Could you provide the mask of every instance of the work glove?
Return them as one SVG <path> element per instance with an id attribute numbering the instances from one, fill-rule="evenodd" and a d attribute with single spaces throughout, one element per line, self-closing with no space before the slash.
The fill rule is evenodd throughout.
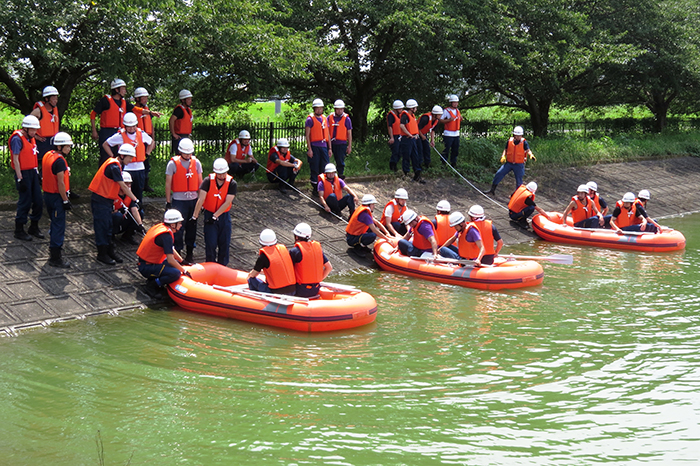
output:
<path id="1" fill-rule="evenodd" d="M 131 206 L 136 208 L 136 209 L 140 211 L 141 209 L 140 203 L 137 198 L 137 200 L 132 201 Z"/>
<path id="2" fill-rule="evenodd" d="M 500 163 L 502 164 L 506 162 L 506 156 L 504 155 L 502 155 L 500 159 Z"/>
<path id="3" fill-rule="evenodd" d="M 166 211 L 172 209 L 172 203 L 170 202 L 166 202 L 165 207 Z"/>
<path id="4" fill-rule="evenodd" d="M 27 192 L 28 188 L 27 184 L 24 178 L 20 180 L 18 180 L 18 190 L 20 193 L 24 193 Z"/>
<path id="5" fill-rule="evenodd" d="M 72 210 L 72 205 L 70 201 L 71 200 L 65 200 L 67 201 L 63 201 L 63 205 L 64 211 L 68 211 Z"/>
<path id="6" fill-rule="evenodd" d="M 127 211 L 127 210 L 126 206 L 122 206 L 119 210 L 119 211 L 122 215 L 126 215 Z"/>
<path id="7" fill-rule="evenodd" d="M 535 158 L 534 154 L 531 153 L 529 157 L 530 160 L 536 161 L 536 156 Z"/>
<path id="8" fill-rule="evenodd" d="M 181 274 L 186 276 L 188 276 L 186 277 L 192 278 L 192 277 L 189 271 L 185 271 Z"/>
<path id="9" fill-rule="evenodd" d="M 146 230 L 142 224 L 139 224 L 137 230 L 142 234 L 145 236 L 147 232 L 146 231 Z"/>

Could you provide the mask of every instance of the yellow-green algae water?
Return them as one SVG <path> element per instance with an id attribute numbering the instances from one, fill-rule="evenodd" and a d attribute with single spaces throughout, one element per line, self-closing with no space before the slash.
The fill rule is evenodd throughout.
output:
<path id="1" fill-rule="evenodd" d="M 144 311 L 62 324 L 0 340 L 0 465 L 100 465 L 174 465 L 265 465 L 269 464 L 396 465 L 464 464 L 475 465 L 700 464 L 700 252 L 700 215 L 663 221 L 685 233 L 688 243 L 685 252 L 661 254 L 599 250 L 535 242 L 505 249 L 516 253 L 573 254 L 574 266 L 546 264 L 543 286 L 504 292 L 487 292 L 437 284 L 378 271 L 335 279 L 361 287 L 375 296 L 380 309 L 375 325 L 329 334 L 303 334 L 176 310 Z M 98 453 L 98 431 L 103 453 Z"/>

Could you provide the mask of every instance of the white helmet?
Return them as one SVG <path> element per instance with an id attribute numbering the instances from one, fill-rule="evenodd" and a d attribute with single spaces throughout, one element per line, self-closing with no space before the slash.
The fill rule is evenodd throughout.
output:
<path id="1" fill-rule="evenodd" d="M 218 174 L 220 174 L 228 172 L 229 168 L 228 164 L 224 158 L 219 158 L 214 161 L 213 166 L 213 171 Z"/>
<path id="2" fill-rule="evenodd" d="M 532 193 L 536 193 L 538 186 L 536 182 L 532 181 L 526 185 L 526 189 Z"/>
<path id="3" fill-rule="evenodd" d="M 513 131 L 513 132 L 514 135 L 518 135 L 522 136 L 524 133 L 523 128 L 520 126 L 516 126 Z"/>
<path id="4" fill-rule="evenodd" d="M 403 214 L 401 217 L 401 221 L 406 225 L 407 225 L 417 218 L 417 216 L 418 216 L 416 212 L 410 209 L 407 209 Z"/>
<path id="5" fill-rule="evenodd" d="M 588 194 L 589 190 L 589 189 L 588 185 L 582 184 L 583 185 L 579 185 L 578 189 L 577 187 L 577 192 L 582 192 Z"/>
<path id="6" fill-rule="evenodd" d="M 455 102 L 459 102 L 459 100 L 458 96 L 453 94 L 449 96 L 448 100 L 450 103 Z"/>
<path id="7" fill-rule="evenodd" d="M 647 200 L 651 199 L 650 198 L 650 193 L 648 190 L 644 189 L 640 191 L 637 197 L 640 199 Z"/>
<path id="8" fill-rule="evenodd" d="M 436 210 L 441 211 L 449 212 L 451 210 L 451 206 L 449 202 L 446 200 L 443 200 L 439 201 L 436 207 Z"/>
<path id="9" fill-rule="evenodd" d="M 128 171 L 122 171 L 122 181 L 126 183 L 132 183 L 133 181 L 133 179 L 131 175 Z"/>
<path id="10" fill-rule="evenodd" d="M 417 101 L 413 99 L 409 99 L 406 103 L 406 108 L 410 109 L 419 107 Z"/>
<path id="11" fill-rule="evenodd" d="M 276 235 L 274 231 L 270 229 L 264 229 L 261 233 L 259 237 L 259 241 L 261 245 L 266 246 L 271 246 L 277 243 Z"/>
<path id="12" fill-rule="evenodd" d="M 184 100 L 184 99 L 193 97 L 193 95 L 189 90 L 185 89 L 184 89 L 180 91 L 178 95 L 179 100 Z"/>
<path id="13" fill-rule="evenodd" d="M 128 127 L 137 126 L 138 124 L 138 119 L 136 115 L 132 112 L 129 112 L 124 115 L 123 122 L 124 126 L 130 126 Z"/>
<path id="14" fill-rule="evenodd" d="M 400 100 L 395 100 L 393 103 L 392 108 L 395 110 L 403 109 L 404 107 L 404 103 Z"/>
<path id="15" fill-rule="evenodd" d="M 293 229 L 293 234 L 297 236 L 302 238 L 309 239 L 312 233 L 311 228 L 307 223 L 300 223 Z"/>
<path id="16" fill-rule="evenodd" d="M 291 146 L 286 138 L 280 138 L 279 140 L 278 138 L 277 145 L 279 147 L 284 147 L 288 148 Z"/>
<path id="17" fill-rule="evenodd" d="M 479 205 L 472 205 L 468 211 L 468 215 L 476 219 L 478 219 L 484 217 L 485 213 L 483 207 Z"/>
<path id="18" fill-rule="evenodd" d="M 53 141 L 53 145 L 58 146 L 70 145 L 74 145 L 74 144 L 71 137 L 68 133 L 63 132 L 59 132 L 54 136 Z"/>
<path id="19" fill-rule="evenodd" d="M 630 192 L 626 192 L 622 198 L 622 201 L 623 203 L 628 202 L 633 203 L 635 200 L 636 199 L 634 193 Z"/>
<path id="20" fill-rule="evenodd" d="M 47 97 L 55 95 L 57 96 L 59 95 L 58 91 L 55 87 L 51 86 L 47 86 L 43 89 L 42 96 L 43 97 Z"/>
<path id="21" fill-rule="evenodd" d="M 29 129 L 40 129 L 40 123 L 37 117 L 36 117 L 32 115 L 28 115 L 23 118 L 22 124 L 22 128 Z"/>
<path id="22" fill-rule="evenodd" d="M 134 157 L 136 156 L 135 147 L 131 144 L 123 144 L 118 148 L 118 153 L 119 155 L 123 155 L 125 157 L 129 156 Z"/>
<path id="23" fill-rule="evenodd" d="M 597 188 L 597 183 L 593 181 L 589 181 L 586 185 L 588 187 L 589 191 L 591 190 L 593 191 L 597 191 L 598 187 Z"/>
<path id="24" fill-rule="evenodd" d="M 114 79 L 111 83 L 110 85 L 111 89 L 116 89 L 120 87 L 126 87 L 126 84 L 124 80 L 120 79 Z"/>
<path id="25" fill-rule="evenodd" d="M 318 99 L 314 99 L 312 103 L 312 108 L 319 107 L 324 107 L 323 101 L 321 99 L 317 98 Z"/>
<path id="26" fill-rule="evenodd" d="M 432 110 L 431 113 L 433 114 L 437 114 L 442 115 L 443 113 L 443 108 L 438 105 L 435 105 Z"/>
<path id="27" fill-rule="evenodd" d="M 365 194 L 362 199 L 361 201 L 362 205 L 365 205 L 376 204 L 377 202 L 376 198 L 373 195 L 369 194 Z"/>
<path id="28" fill-rule="evenodd" d="M 251 139 L 251 136 L 248 130 L 243 130 L 239 132 L 238 138 L 241 139 Z"/>
<path id="29" fill-rule="evenodd" d="M 134 92 L 133 97 L 136 98 L 144 97 L 144 96 L 148 97 L 149 95 L 148 91 L 144 88 L 143 87 L 139 87 L 134 90 Z"/>
<path id="30" fill-rule="evenodd" d="M 327 163 L 324 170 L 324 173 L 333 173 L 337 172 L 336 166 L 332 163 Z"/>
<path id="31" fill-rule="evenodd" d="M 334 108 L 339 108 L 344 109 L 345 107 L 345 105 L 343 101 L 339 99 L 334 102 Z"/>
<path id="32" fill-rule="evenodd" d="M 408 195 L 407 191 L 403 188 L 396 189 L 394 197 L 397 199 L 408 199 Z"/>
<path id="33" fill-rule="evenodd" d="M 175 209 L 170 209 L 165 212 L 164 217 L 164 223 L 168 224 L 172 224 L 185 221 L 184 220 L 184 219 L 180 211 L 179 211 Z"/>
<path id="34" fill-rule="evenodd" d="M 449 217 L 449 221 L 450 227 L 453 227 L 465 221 L 465 216 L 460 212 L 456 211 L 456 212 L 451 213 Z"/>
<path id="35" fill-rule="evenodd" d="M 194 146 L 192 140 L 189 138 L 181 138 L 178 145 L 178 152 L 182 154 L 190 154 L 194 153 Z"/>

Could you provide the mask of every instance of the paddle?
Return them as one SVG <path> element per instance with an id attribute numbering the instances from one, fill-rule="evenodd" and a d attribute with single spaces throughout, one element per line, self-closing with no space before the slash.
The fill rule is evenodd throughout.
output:
<path id="1" fill-rule="evenodd" d="M 617 233 L 611 229 L 597 228 L 591 228 L 573 227 L 574 230 L 582 231 L 601 232 L 610 232 Z M 656 234 L 651 232 L 646 232 L 630 231 L 620 230 L 619 234 L 639 236 L 646 234 Z"/>
<path id="2" fill-rule="evenodd" d="M 236 285 L 228 287 L 217 285 L 213 285 L 213 288 L 218 290 L 230 292 L 230 293 L 258 299 L 279 304 L 286 305 L 297 303 L 308 303 L 309 299 L 300 297 L 262 292 L 250 290 L 244 283 L 243 285 Z"/>
<path id="3" fill-rule="evenodd" d="M 467 265 L 473 265 L 475 261 L 471 260 L 455 259 L 445 258 L 441 258 L 443 257 L 438 258 L 423 256 L 418 257 L 416 256 L 412 256 L 411 259 L 422 260 L 422 261 L 431 262 Z M 486 266 L 483 263 L 482 266 Z"/>
<path id="4" fill-rule="evenodd" d="M 330 290 L 335 291 L 355 293 L 359 293 L 362 291 L 354 286 L 325 282 L 321 282 L 320 285 Z"/>
<path id="5" fill-rule="evenodd" d="M 535 256 L 517 255 L 509 254 L 511 255 L 505 256 L 507 260 L 525 260 L 546 261 L 558 264 L 570 265 L 573 264 L 573 256 L 566 254 L 555 254 L 548 256 Z"/>

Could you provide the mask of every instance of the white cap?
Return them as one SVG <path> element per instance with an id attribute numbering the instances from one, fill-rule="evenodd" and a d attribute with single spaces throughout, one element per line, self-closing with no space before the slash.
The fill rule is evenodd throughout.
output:
<path id="1" fill-rule="evenodd" d="M 241 139 L 251 139 L 251 136 L 248 130 L 243 130 L 239 132 L 238 138 Z"/>
<path id="2" fill-rule="evenodd" d="M 589 188 L 588 185 L 582 184 L 583 185 L 579 185 L 578 189 L 577 187 L 577 192 L 583 192 L 587 194 L 589 192 Z"/>
<path id="3" fill-rule="evenodd" d="M 437 105 L 435 105 L 432 110 L 431 113 L 434 114 L 438 114 L 442 115 L 443 113 L 443 109 L 441 106 Z"/>
<path id="4" fill-rule="evenodd" d="M 122 155 L 125 157 L 129 156 L 134 157 L 136 156 L 135 147 L 131 144 L 123 144 L 119 147 L 118 151 L 118 155 Z"/>
<path id="5" fill-rule="evenodd" d="M 538 187 L 537 183 L 533 181 L 534 182 L 530 182 L 526 185 L 526 189 L 534 194 L 537 191 Z"/>
<path id="6" fill-rule="evenodd" d="M 164 223 L 171 224 L 181 222 L 185 221 L 184 220 L 184 219 L 180 211 L 179 211 L 175 209 L 170 209 L 165 212 L 164 217 Z"/>
<path id="7" fill-rule="evenodd" d="M 178 145 L 178 152 L 182 154 L 190 154 L 194 153 L 194 148 L 195 150 L 192 140 L 189 138 L 181 138 Z"/>
<path id="8" fill-rule="evenodd" d="M 138 119 L 136 115 L 132 112 L 129 112 L 124 115 L 123 122 L 124 126 L 129 126 L 129 127 L 138 125 Z"/>
<path id="9" fill-rule="evenodd" d="M 443 200 L 439 201 L 436 207 L 436 210 L 441 211 L 449 212 L 451 210 L 451 206 L 449 202 L 446 200 Z"/>
<path id="10" fill-rule="evenodd" d="M 523 128 L 520 126 L 516 126 L 513 131 L 513 132 L 514 135 L 518 135 L 522 136 L 524 133 Z"/>
<path id="11" fill-rule="evenodd" d="M 179 100 L 184 100 L 184 99 L 193 97 L 193 95 L 189 90 L 185 89 L 184 89 L 180 91 L 178 95 Z"/>
<path id="12" fill-rule="evenodd" d="M 228 172 L 229 168 L 228 164 L 224 158 L 219 158 L 214 161 L 213 166 L 213 171 L 218 174 L 220 174 Z"/>
<path id="13" fill-rule="evenodd" d="M 593 181 L 589 181 L 586 185 L 587 186 L 589 190 L 597 191 L 598 187 L 597 188 L 597 183 Z"/>
<path id="14" fill-rule="evenodd" d="M 55 95 L 58 96 L 59 94 L 57 89 L 53 86 L 47 86 L 43 89 L 42 96 L 43 97 L 47 97 Z"/>
<path id="15" fill-rule="evenodd" d="M 634 193 L 630 192 L 626 192 L 622 198 L 622 202 L 630 202 L 630 203 L 634 202 L 636 198 L 635 197 Z"/>
<path id="16" fill-rule="evenodd" d="M 293 234 L 299 237 L 309 239 L 312 233 L 311 227 L 306 223 L 300 223 L 293 229 Z"/>
<path id="17" fill-rule="evenodd" d="M 130 183 L 134 181 L 133 180 L 131 174 L 127 171 L 122 171 L 122 181 L 126 183 Z"/>
<path id="18" fill-rule="evenodd" d="M 410 109 L 419 107 L 417 101 L 413 99 L 409 99 L 406 103 L 406 108 Z"/>
<path id="19" fill-rule="evenodd" d="M 410 223 L 418 217 L 416 216 L 418 216 L 416 212 L 410 209 L 407 209 L 403 214 L 401 217 L 401 221 L 406 225 Z"/>
<path id="20" fill-rule="evenodd" d="M 407 191 L 403 188 L 398 188 L 395 192 L 395 193 L 394 197 L 397 199 L 408 199 L 408 195 Z"/>
<path id="21" fill-rule="evenodd" d="M 134 90 L 133 98 L 137 98 L 145 96 L 149 96 L 149 95 L 148 91 L 144 88 L 143 87 L 139 87 Z"/>
<path id="22" fill-rule="evenodd" d="M 116 89 L 120 87 L 125 87 L 126 85 L 125 81 L 124 81 L 121 79 L 114 79 L 111 83 L 110 85 L 111 89 Z"/>
<path id="23" fill-rule="evenodd" d="M 647 200 L 651 199 L 650 198 L 650 193 L 648 190 L 644 189 L 640 191 L 637 197 L 640 199 Z"/>
<path id="24" fill-rule="evenodd" d="M 28 115 L 23 118 L 22 124 L 22 128 L 29 129 L 40 129 L 40 123 L 38 119 L 38 118 L 33 115 Z"/>
<path id="25" fill-rule="evenodd" d="M 453 102 L 459 102 L 459 100 L 458 96 L 453 94 L 449 96 L 448 100 L 450 103 Z"/>
<path id="26" fill-rule="evenodd" d="M 452 213 L 451 213 L 449 217 L 449 221 L 450 227 L 453 227 L 465 221 L 465 217 L 461 212 L 457 211 Z"/>
<path id="27" fill-rule="evenodd" d="M 317 98 L 318 99 L 314 99 L 313 103 L 312 101 L 312 106 L 313 108 L 318 107 L 324 107 L 323 101 L 321 99 Z"/>
<path id="28" fill-rule="evenodd" d="M 270 229 L 264 229 L 261 233 L 259 237 L 259 241 L 261 245 L 267 246 L 271 246 L 277 243 L 276 235 L 274 231 Z"/>
<path id="29" fill-rule="evenodd" d="M 339 108 L 344 109 L 345 107 L 344 101 L 339 99 L 334 102 L 334 108 Z"/>
<path id="30" fill-rule="evenodd" d="M 53 145 L 58 146 L 70 145 L 74 145 L 74 144 L 71 137 L 68 133 L 63 132 L 59 132 L 54 136 L 53 141 Z"/>
<path id="31" fill-rule="evenodd" d="M 337 172 L 336 166 L 332 163 L 329 163 L 325 165 L 324 173 L 333 173 Z"/>
<path id="32" fill-rule="evenodd" d="M 395 100 L 393 103 L 392 108 L 395 110 L 403 109 L 404 107 L 404 103 L 400 100 Z"/>
<path id="33" fill-rule="evenodd" d="M 279 138 L 276 145 L 279 147 L 286 147 L 286 148 L 290 147 L 290 145 L 287 139 L 285 138 Z"/>
<path id="34" fill-rule="evenodd" d="M 476 219 L 483 218 L 485 214 L 483 207 L 479 205 L 474 205 L 469 209 L 468 213 L 470 216 Z"/>
<path id="35" fill-rule="evenodd" d="M 361 201 L 362 205 L 365 205 L 376 204 L 377 202 L 376 198 L 371 194 L 365 194 L 362 199 Z"/>

